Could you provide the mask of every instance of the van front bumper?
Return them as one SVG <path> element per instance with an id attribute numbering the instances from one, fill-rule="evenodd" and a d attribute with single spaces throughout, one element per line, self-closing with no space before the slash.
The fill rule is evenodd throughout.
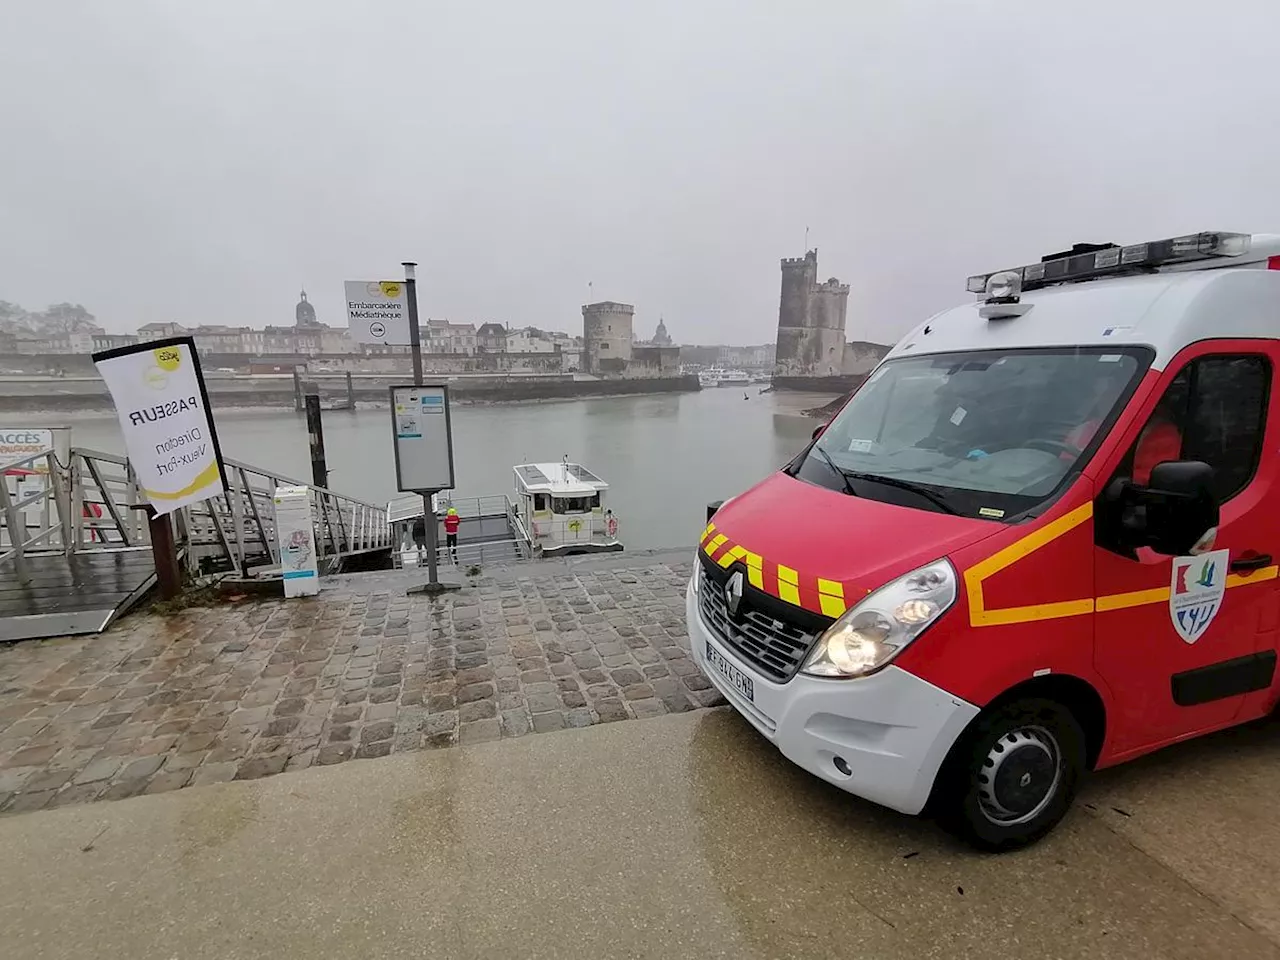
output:
<path id="1" fill-rule="evenodd" d="M 686 615 L 693 659 L 707 678 L 735 708 L 793 763 L 846 791 L 907 814 L 918 814 L 926 804 L 938 771 L 953 743 L 979 711 L 975 706 L 893 665 L 864 678 L 844 680 L 821 678 L 798 674 L 783 685 L 762 677 L 708 629 L 700 614 L 696 594 L 691 583 L 686 595 Z M 718 669 L 707 662 L 706 652 L 708 645 L 751 680 L 753 699 L 749 700 Z"/>

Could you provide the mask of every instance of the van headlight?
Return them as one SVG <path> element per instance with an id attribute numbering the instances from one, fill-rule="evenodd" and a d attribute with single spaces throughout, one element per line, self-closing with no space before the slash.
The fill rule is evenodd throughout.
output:
<path id="1" fill-rule="evenodd" d="M 911 572 L 874 591 L 845 613 L 822 634 L 802 669 L 803 673 L 824 677 L 852 678 L 866 675 L 884 666 L 956 602 L 957 578 L 951 563 L 943 559 Z"/>

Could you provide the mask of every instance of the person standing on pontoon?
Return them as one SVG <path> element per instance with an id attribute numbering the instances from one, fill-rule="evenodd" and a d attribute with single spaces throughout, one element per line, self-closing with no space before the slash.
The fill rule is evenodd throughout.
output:
<path id="1" fill-rule="evenodd" d="M 447 545 L 453 562 L 457 566 L 458 562 L 457 544 L 458 540 L 458 532 L 460 525 L 460 517 L 455 508 L 450 507 L 447 511 L 444 521 Z"/>

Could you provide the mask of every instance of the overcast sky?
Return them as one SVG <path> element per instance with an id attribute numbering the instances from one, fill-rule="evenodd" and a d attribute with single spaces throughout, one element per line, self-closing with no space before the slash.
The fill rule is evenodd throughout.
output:
<path id="1" fill-rule="evenodd" d="M 966 274 L 1027 262 L 1077 241 L 1132 242 L 1202 229 L 1280 231 L 1279 2 L 1171 0 L 819 3 L 771 0 L 499 3 L 378 2 L 15 2 L 0 7 L 0 297 L 34 309 L 55 301 L 83 302 L 109 330 L 131 330 L 146 322 L 288 324 L 302 284 L 325 322 L 344 325 L 342 280 L 398 277 L 402 259 L 419 260 L 423 315 L 581 331 L 580 307 L 590 297 L 635 303 L 637 336 L 648 336 L 661 314 L 678 342 L 764 342 L 775 337 L 780 259 L 818 246 L 820 275 L 851 283 L 848 338 L 891 341 L 929 313 L 963 299 Z"/>

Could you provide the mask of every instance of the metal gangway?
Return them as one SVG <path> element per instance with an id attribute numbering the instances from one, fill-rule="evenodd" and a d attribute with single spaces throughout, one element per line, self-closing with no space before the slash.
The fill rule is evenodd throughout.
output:
<path id="1" fill-rule="evenodd" d="M 156 580 L 145 501 L 125 457 L 73 447 L 65 464 L 53 448 L 0 466 L 0 641 L 99 632 L 140 599 Z M 281 562 L 275 530 L 274 491 L 279 486 L 310 486 L 317 559 L 321 574 L 336 572 L 345 564 L 383 560 L 394 544 L 386 509 L 225 457 L 222 462 L 229 488 L 222 494 L 170 514 L 175 543 L 189 575 L 228 573 L 243 577 L 273 577 Z M 38 479 L 35 492 L 23 492 L 25 478 Z"/>
<path id="2" fill-rule="evenodd" d="M 454 564 L 462 568 L 528 560 L 535 554 L 532 544 L 514 501 L 504 495 L 473 497 L 453 497 L 448 494 L 436 494 L 432 497 L 437 526 L 437 562 L 441 565 Z M 424 501 L 422 495 L 410 494 L 392 499 L 387 505 L 387 516 L 395 546 L 392 555 L 394 568 L 410 568 L 427 565 L 425 551 L 418 550 L 413 538 L 414 522 L 424 516 Z M 449 508 L 456 509 L 460 519 L 457 549 L 451 552 L 447 546 L 443 518 Z"/>

